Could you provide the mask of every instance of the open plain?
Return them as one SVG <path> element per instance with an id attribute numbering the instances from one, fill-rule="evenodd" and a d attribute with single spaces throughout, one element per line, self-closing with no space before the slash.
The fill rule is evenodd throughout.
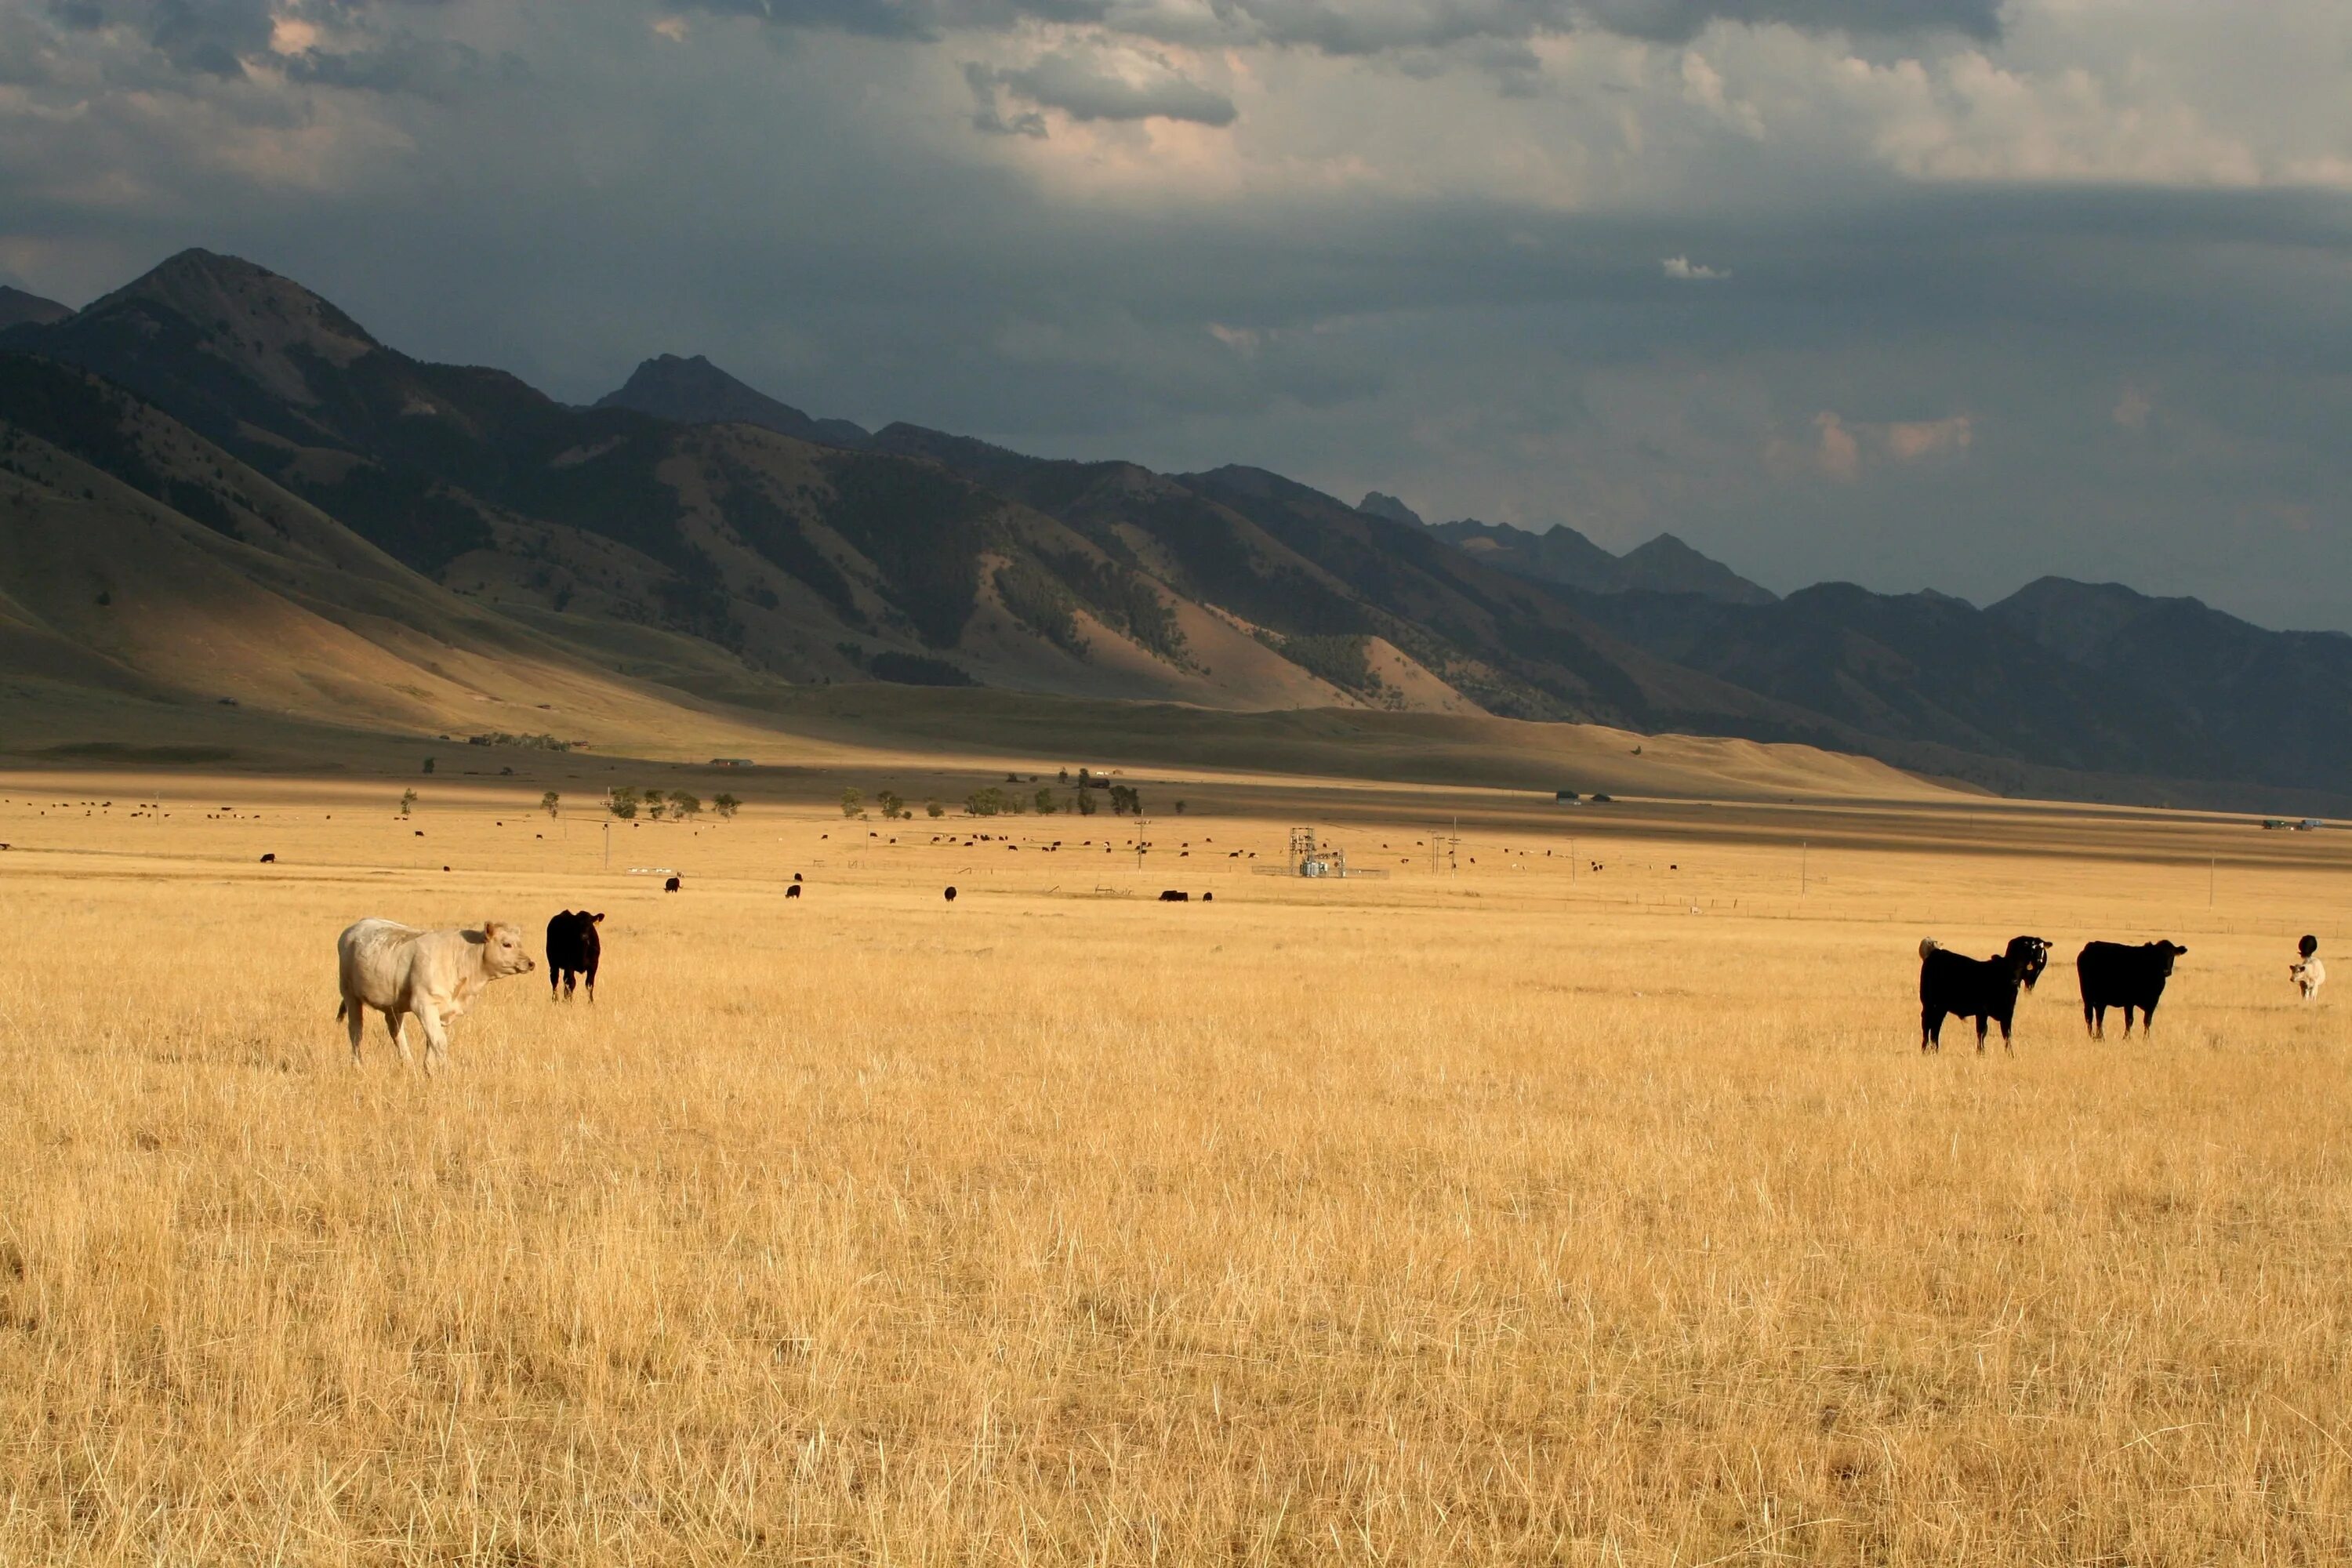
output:
<path id="1" fill-rule="evenodd" d="M 0 1563 L 605 1564 L 772 1563 L 2315 1563 L 2352 1558 L 2352 1108 L 2344 994 L 2301 1005 L 2286 977 L 2296 935 L 2352 931 L 2352 836 L 2263 833 L 2250 820 L 1920 797 L 1559 807 L 1535 795 L 1211 776 L 1139 779 L 1149 816 L 962 816 L 958 802 L 995 775 L 773 769 L 688 782 L 746 798 L 734 820 L 614 824 L 550 762 L 507 777 L 421 778 L 412 817 L 383 779 L 34 771 L 0 776 Z M 333 936 L 362 915 L 447 925 L 606 910 L 598 1001 L 552 1004 L 540 973 L 501 983 L 454 1029 L 454 1071 L 429 1082 L 371 1032 L 356 1069 L 334 1021 Z M 2023 931 L 2057 949 L 2009 1055 L 1950 1024 L 1940 1057 L 1916 1049 L 1918 939 L 1985 954 Z M 2150 1040 L 2084 1037 L 2070 963 L 2090 936 L 2188 945 Z M 1307 824 L 1384 878 L 1318 882 L 1255 875 Z M 845 818 L 841 789 L 899 788 L 914 819 Z"/>

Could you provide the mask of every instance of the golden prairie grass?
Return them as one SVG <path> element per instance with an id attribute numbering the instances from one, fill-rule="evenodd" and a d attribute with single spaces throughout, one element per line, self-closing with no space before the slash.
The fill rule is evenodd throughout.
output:
<path id="1" fill-rule="evenodd" d="M 2164 823 L 1853 817 L 1847 844 L 1796 864 L 1755 814 L 1670 839 L 1625 816 L 1573 883 L 1557 818 L 1465 829 L 1461 871 L 1431 875 L 1412 825 L 1349 826 L 1360 858 L 1393 858 L 1391 879 L 1314 887 L 1247 876 L 1230 850 L 1278 851 L 1282 817 L 1154 819 L 1151 868 L 1075 841 L 1132 837 L 1111 819 L 994 822 L 1018 849 L 763 807 L 730 825 L 626 830 L 605 872 L 599 827 L 483 795 L 404 823 L 338 786 L 117 784 L 112 814 L 53 806 L 93 789 L 16 783 L 2 807 L 0 1037 L 0 1561 L 14 1563 L 2322 1563 L 2352 1557 L 2352 1170 L 2341 997 L 2303 1009 L 2284 978 L 2294 932 L 2347 928 L 2340 856 L 2323 837 L 2262 868 L 2189 865 L 2252 836 Z M 332 935 L 360 914 L 447 922 L 607 910 L 599 1002 L 551 1005 L 538 974 L 499 984 L 455 1030 L 455 1072 L 433 1083 L 398 1067 L 374 1022 L 357 1071 L 333 1023 Z M 1987 952 L 2019 930 L 2055 938 L 2061 961 L 2022 1009 L 2016 1054 L 1916 1051 L 1917 937 Z M 2084 1039 L 2066 963 L 2084 937 L 2158 935 L 2189 945 L 2150 1042 Z M 689 876 L 675 899 L 625 867 L 675 862 Z M 123 820 L 139 789 L 172 794 L 172 818 Z M 1217 892 L 1209 906 L 1149 903 L 1167 885 Z"/>

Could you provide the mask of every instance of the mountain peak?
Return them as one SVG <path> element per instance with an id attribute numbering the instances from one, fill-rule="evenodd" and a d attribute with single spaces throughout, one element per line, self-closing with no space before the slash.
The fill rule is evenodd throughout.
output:
<path id="1" fill-rule="evenodd" d="M 1691 593 L 1731 603 L 1769 605 L 1778 597 L 1670 533 L 1662 533 L 1622 557 L 1632 586 L 1661 592 Z"/>
<path id="2" fill-rule="evenodd" d="M 1423 519 L 1399 498 L 1380 491 L 1369 491 L 1359 504 L 1357 510 L 1369 515 L 1419 527 L 1426 526 Z"/>
<path id="3" fill-rule="evenodd" d="M 745 423 L 796 438 L 839 446 L 863 445 L 870 434 L 850 421 L 817 418 L 766 395 L 714 364 L 703 354 L 682 356 L 666 353 L 642 362 L 622 387 L 598 400 L 596 407 L 625 407 L 684 425 Z"/>
<path id="4" fill-rule="evenodd" d="M 0 331 L 23 324 L 47 325 L 65 319 L 73 313 L 70 309 L 56 301 L 5 285 L 0 285 Z"/>

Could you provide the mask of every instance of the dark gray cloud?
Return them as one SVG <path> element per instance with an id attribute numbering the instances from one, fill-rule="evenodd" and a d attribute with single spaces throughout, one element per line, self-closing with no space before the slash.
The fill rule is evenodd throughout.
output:
<path id="1" fill-rule="evenodd" d="M 750 17 L 782 26 L 835 30 L 877 37 L 929 40 L 958 30 L 999 31 L 1027 22 L 1088 25 L 1141 37 L 1254 43 L 1312 48 L 1333 56 L 1368 56 L 1400 50 L 1426 50 L 1481 40 L 1519 41 L 1591 27 L 1653 40 L 1685 41 L 1718 21 L 1756 26 L 1778 23 L 1805 30 L 1892 35 L 1949 31 L 1984 38 L 1998 36 L 2000 0 L 1222 0 L 1204 13 L 1117 0 L 663 0 L 672 9 Z"/>
<path id="2" fill-rule="evenodd" d="M 51 0 L 49 14 L 64 27 L 85 32 L 111 27 L 124 28 L 143 39 L 178 69 L 220 78 L 242 74 L 241 57 L 267 48 L 274 26 L 268 0 Z"/>
<path id="3" fill-rule="evenodd" d="M 1865 36 L 1948 31 L 1981 39 L 1999 37 L 2002 0 L 1581 0 L 1579 8 L 1590 24 L 1628 36 L 1666 41 L 1686 41 L 1717 21 L 1760 26 L 1777 24 L 1815 32 L 1842 31 Z"/>

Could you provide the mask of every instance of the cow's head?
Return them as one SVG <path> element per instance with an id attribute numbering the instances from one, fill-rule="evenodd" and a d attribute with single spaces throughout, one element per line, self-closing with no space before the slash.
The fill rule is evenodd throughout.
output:
<path id="1" fill-rule="evenodd" d="M 532 972 L 537 966 L 525 950 L 518 929 L 509 923 L 492 920 L 483 922 L 484 964 L 488 977 L 495 978 Z"/>
<path id="2" fill-rule="evenodd" d="M 2166 939 L 2147 944 L 2149 949 L 2160 955 L 2162 974 L 2168 976 L 2173 973 L 2175 960 L 2189 951 L 2185 946 L 2178 945 Z"/>
<path id="3" fill-rule="evenodd" d="M 2051 945 L 2048 940 L 2032 936 L 2019 936 L 2011 940 L 2006 951 L 2007 957 L 2017 966 L 2019 977 L 2025 989 L 2031 992 L 2046 967 Z"/>

